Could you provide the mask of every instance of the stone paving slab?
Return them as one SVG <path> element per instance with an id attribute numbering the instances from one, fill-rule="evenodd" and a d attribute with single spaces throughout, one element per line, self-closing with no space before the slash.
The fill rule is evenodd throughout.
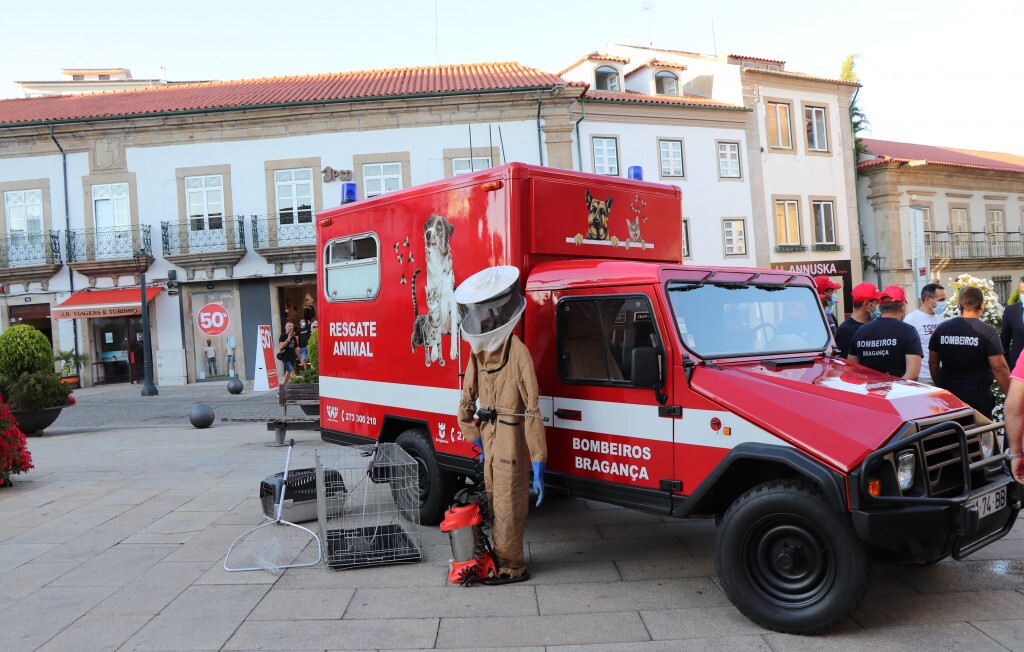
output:
<path id="1" fill-rule="evenodd" d="M 458 618 L 445 618 L 441 620 L 436 647 L 478 649 L 503 646 L 514 647 L 578 643 L 643 641 L 651 640 L 638 614 L 634 611 L 618 613 L 552 615 L 509 617 L 493 617 L 484 619 Z"/>
<path id="2" fill-rule="evenodd" d="M 150 616 L 144 615 L 116 614 L 112 615 L 88 613 L 39 648 L 40 652 L 65 652 L 72 650 L 79 652 L 115 650 L 119 647 L 150 620 Z"/>
<path id="3" fill-rule="evenodd" d="M 366 620 L 265 621 L 246 621 L 224 646 L 223 650 L 263 650 L 330 649 L 340 650 L 390 648 L 405 646 L 416 648 L 432 648 L 437 638 L 438 619 L 391 619 L 386 621 Z"/>
<path id="4" fill-rule="evenodd" d="M 268 588 L 264 585 L 192 586 L 184 591 L 126 642 L 124 650 L 218 650 L 233 636 L 239 625 L 264 596 Z"/>
<path id="5" fill-rule="evenodd" d="M 775 652 L 846 652 L 850 650 L 884 650 L 888 652 L 917 652 L 923 650 L 958 650 L 974 652 L 1005 652 L 1006 648 L 972 624 L 963 622 L 862 629 L 851 629 L 813 637 L 800 636 L 772 633 L 763 637 Z"/>

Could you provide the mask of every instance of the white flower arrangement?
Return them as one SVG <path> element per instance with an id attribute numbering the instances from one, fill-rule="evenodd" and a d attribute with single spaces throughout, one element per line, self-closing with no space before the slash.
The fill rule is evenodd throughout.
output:
<path id="1" fill-rule="evenodd" d="M 966 287 L 975 287 L 981 290 L 983 294 L 983 308 L 981 317 L 982 321 L 991 325 L 997 330 L 1001 329 L 1003 312 L 1004 308 L 994 290 L 994 285 L 992 280 L 974 277 L 968 274 L 962 274 L 955 280 L 950 280 L 952 291 L 948 292 L 948 304 L 943 314 L 946 319 L 960 316 L 959 299 L 959 291 Z M 992 389 L 996 403 L 993 413 L 993 420 L 998 421 L 1003 421 L 1003 407 L 1005 396 L 999 387 L 998 383 L 993 383 Z"/>

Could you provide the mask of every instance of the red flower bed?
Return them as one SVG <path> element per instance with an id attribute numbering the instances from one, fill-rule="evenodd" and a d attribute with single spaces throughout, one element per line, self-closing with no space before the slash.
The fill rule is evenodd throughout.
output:
<path id="1" fill-rule="evenodd" d="M 4 485 L 11 475 L 26 472 L 34 468 L 31 455 L 27 448 L 27 441 L 12 415 L 9 404 L 0 397 L 0 486 Z"/>

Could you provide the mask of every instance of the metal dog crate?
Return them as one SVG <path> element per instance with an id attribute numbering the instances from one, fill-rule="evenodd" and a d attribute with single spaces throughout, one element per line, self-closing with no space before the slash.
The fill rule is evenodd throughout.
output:
<path id="1" fill-rule="evenodd" d="M 400 446 L 389 443 L 381 443 L 376 445 L 335 447 L 315 450 L 317 503 L 321 539 L 327 566 L 333 569 L 345 569 L 421 561 L 421 538 L 419 516 L 419 481 L 417 464 Z M 337 491 L 339 481 L 346 490 Z"/>
<path id="2" fill-rule="evenodd" d="M 282 520 L 295 523 L 318 520 L 317 505 L 316 474 L 314 468 L 289 470 L 287 484 L 283 491 Z M 261 482 L 259 495 L 264 515 L 272 520 L 276 518 L 277 503 L 281 500 L 283 477 L 283 472 L 278 472 Z M 345 486 L 340 474 L 330 471 L 326 480 L 331 486 L 334 493 L 333 497 L 339 505 L 344 503 Z"/>

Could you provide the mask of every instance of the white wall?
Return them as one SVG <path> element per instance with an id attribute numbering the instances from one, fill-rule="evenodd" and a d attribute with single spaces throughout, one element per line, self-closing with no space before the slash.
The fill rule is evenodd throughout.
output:
<path id="1" fill-rule="evenodd" d="M 746 150 L 744 130 L 736 129 L 667 125 L 633 124 L 585 119 L 579 126 L 583 161 L 582 171 L 593 172 L 592 141 L 593 135 L 618 136 L 620 176 L 625 177 L 629 166 L 638 165 L 643 167 L 645 180 L 678 185 L 683 192 L 683 216 L 689 220 L 691 260 L 696 264 L 754 266 L 755 246 L 747 163 L 741 155 L 742 179 L 723 181 L 718 178 L 717 139 L 739 141 L 741 154 Z M 660 177 L 660 161 L 659 138 L 683 139 L 685 179 Z M 747 256 L 725 256 L 721 220 L 727 217 L 746 219 Z"/>

